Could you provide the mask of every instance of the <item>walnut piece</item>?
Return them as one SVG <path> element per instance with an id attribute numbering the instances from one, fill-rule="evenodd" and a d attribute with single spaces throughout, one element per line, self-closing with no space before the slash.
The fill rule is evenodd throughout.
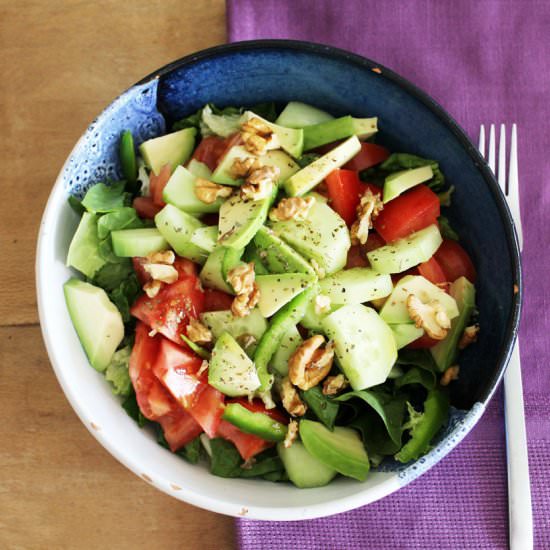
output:
<path id="1" fill-rule="evenodd" d="M 441 304 L 436 299 L 426 304 L 422 302 L 419 298 L 412 294 L 410 294 L 407 299 L 406 304 L 409 315 L 414 322 L 417 328 L 423 328 L 428 336 L 437 340 L 441 340 L 445 338 L 450 328 L 451 324 L 447 315 Z"/>
<path id="2" fill-rule="evenodd" d="M 475 324 L 465 328 L 463 333 L 458 344 L 458 349 L 463 350 L 471 344 L 477 341 L 477 337 L 480 330 L 479 324 Z"/>
<path id="3" fill-rule="evenodd" d="M 383 209 L 383 204 L 378 194 L 375 194 L 368 188 L 363 195 L 357 208 L 357 219 L 353 224 L 351 228 L 351 234 L 352 244 L 365 244 L 368 238 L 369 229 L 372 229 L 372 222 Z"/>
<path id="4" fill-rule="evenodd" d="M 202 323 L 197 319 L 191 318 L 187 327 L 187 335 L 190 340 L 195 343 L 202 344 L 206 344 L 212 342 L 213 336 L 210 330 Z"/>
<path id="5" fill-rule="evenodd" d="M 260 296 L 260 290 L 254 282 L 253 288 L 249 293 L 237 295 L 234 299 L 231 306 L 231 311 L 235 317 L 245 317 L 250 314 L 251 310 L 258 304 Z"/>
<path id="6" fill-rule="evenodd" d="M 220 185 L 203 178 L 196 178 L 194 193 L 199 200 L 207 204 L 212 204 L 219 198 L 227 198 L 232 194 L 233 190 L 231 187 Z"/>
<path id="7" fill-rule="evenodd" d="M 440 383 L 442 386 L 446 386 L 450 384 L 454 380 L 458 379 L 459 372 L 460 368 L 457 364 L 448 368 L 447 368 L 440 379 Z"/>
<path id="8" fill-rule="evenodd" d="M 257 343 L 257 339 L 254 335 L 246 333 L 245 333 L 241 335 L 236 339 L 239 344 L 245 351 L 249 348 Z"/>
<path id="9" fill-rule="evenodd" d="M 270 148 L 275 148 L 278 144 L 278 140 L 274 139 L 274 134 L 270 127 L 257 117 L 253 117 L 241 124 L 241 137 L 244 143 L 245 148 L 251 153 L 255 155 L 260 155 L 270 146 Z"/>
<path id="10" fill-rule="evenodd" d="M 347 387 L 349 383 L 343 374 L 339 374 L 335 376 L 330 376 L 325 379 L 323 386 L 322 393 L 328 396 L 335 395 Z"/>
<path id="11" fill-rule="evenodd" d="M 298 416 L 303 416 L 307 410 L 307 405 L 303 403 L 295 387 L 293 386 L 288 377 L 285 377 L 281 383 L 280 393 L 283 407 L 290 415 L 297 417 Z"/>
<path id="12" fill-rule="evenodd" d="M 243 123 L 241 126 L 242 131 L 253 133 L 265 138 L 269 138 L 273 133 L 272 129 L 264 122 L 260 118 L 256 117 L 252 117 Z"/>
<path id="13" fill-rule="evenodd" d="M 240 195 L 242 199 L 256 200 L 260 200 L 270 196 L 272 193 L 280 174 L 279 168 L 270 166 L 264 166 L 260 168 L 253 170 L 247 178 L 245 182 L 240 189 Z"/>
<path id="14" fill-rule="evenodd" d="M 156 297 L 160 290 L 163 284 L 159 281 L 153 280 L 147 282 L 143 285 L 143 289 L 146 294 L 149 298 L 152 298 Z"/>
<path id="15" fill-rule="evenodd" d="M 158 263 L 147 263 L 143 265 L 144 270 L 151 276 L 152 280 L 165 283 L 170 284 L 178 280 L 179 275 L 177 270 L 171 265 L 162 264 Z"/>
<path id="16" fill-rule="evenodd" d="M 233 177 L 239 179 L 248 177 L 252 172 L 262 167 L 261 163 L 258 158 L 252 157 L 245 158 L 235 158 L 231 167 L 230 172 Z"/>
<path id="17" fill-rule="evenodd" d="M 319 384 L 329 373 L 332 366 L 334 355 L 334 344 L 329 341 L 324 348 L 325 338 L 321 335 L 315 335 L 302 343 L 292 355 L 288 362 L 289 371 L 288 375 L 292 384 L 305 391 Z"/>
<path id="18" fill-rule="evenodd" d="M 290 448 L 293 443 L 296 439 L 298 434 L 298 421 L 292 420 L 288 425 L 287 433 L 283 443 L 284 448 Z"/>
<path id="19" fill-rule="evenodd" d="M 315 198 L 311 196 L 307 197 L 296 197 L 284 198 L 278 203 L 277 207 L 270 209 L 269 218 L 273 221 L 285 221 L 293 219 L 300 220 L 305 220 L 309 212 L 309 211 L 315 202 Z"/>
<path id="20" fill-rule="evenodd" d="M 171 265 L 175 262 L 175 253 L 171 250 L 163 250 L 165 251 L 154 252 L 150 254 L 146 257 L 148 263 L 157 263 Z"/>
<path id="21" fill-rule="evenodd" d="M 242 264 L 230 270 L 227 277 L 229 283 L 237 295 L 246 294 L 250 293 L 253 288 L 255 278 L 254 263 L 250 262 L 251 263 Z"/>
<path id="22" fill-rule="evenodd" d="M 314 303 L 315 307 L 315 313 L 319 315 L 330 312 L 331 300 L 329 296 L 322 294 L 316 296 Z"/>

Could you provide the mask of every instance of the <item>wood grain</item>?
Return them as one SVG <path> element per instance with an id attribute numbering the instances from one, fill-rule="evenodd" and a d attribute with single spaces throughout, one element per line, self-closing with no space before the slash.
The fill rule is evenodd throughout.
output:
<path id="1" fill-rule="evenodd" d="M 89 434 L 70 407 L 58 385 L 43 346 L 38 323 L 34 285 L 34 253 L 39 220 L 55 178 L 74 143 L 97 113 L 123 90 L 154 69 L 188 53 L 225 41 L 225 6 L 223 0 L 76 1 L 0 0 L 0 58 L 3 62 L 0 83 L 0 187 L 4 200 L 0 201 L 0 419 L 0 549 L 186 548 L 221 549 L 234 548 L 232 519 L 195 508 L 160 493 L 120 465 Z"/>

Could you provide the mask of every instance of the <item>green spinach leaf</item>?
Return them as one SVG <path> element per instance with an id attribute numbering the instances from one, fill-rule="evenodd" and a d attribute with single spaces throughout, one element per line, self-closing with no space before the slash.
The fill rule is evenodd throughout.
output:
<path id="1" fill-rule="evenodd" d="M 210 440 L 211 451 L 210 464 L 210 470 L 212 474 L 221 477 L 231 478 L 240 477 L 242 473 L 241 465 L 242 461 L 240 454 L 232 443 L 221 438 L 214 438 Z"/>
<path id="2" fill-rule="evenodd" d="M 99 218 L 97 227 L 99 239 L 104 239 L 109 236 L 112 231 L 124 229 L 141 228 L 143 224 L 137 214 L 136 210 L 131 207 L 122 207 L 103 215 Z"/>
<path id="3" fill-rule="evenodd" d="M 78 214 L 81 215 L 86 211 L 85 207 L 82 205 L 82 201 L 72 195 L 71 194 L 67 200 L 72 209 Z"/>
<path id="4" fill-rule="evenodd" d="M 108 263 L 98 270 L 94 276 L 92 283 L 108 291 L 111 291 L 119 287 L 122 282 L 132 275 L 133 271 L 132 265 L 129 259 L 125 258 L 123 262 L 117 263 Z"/>
<path id="5" fill-rule="evenodd" d="M 431 371 L 417 367 L 413 367 L 401 376 L 395 379 L 395 387 L 399 389 L 412 384 L 418 384 L 429 390 L 435 388 L 436 382 L 435 374 Z"/>
<path id="6" fill-rule="evenodd" d="M 122 406 L 128 415 L 138 424 L 140 428 L 144 426 L 147 422 L 147 419 L 143 415 L 140 410 L 137 402 L 135 393 L 132 389 L 129 394 L 123 402 Z"/>
<path id="7" fill-rule="evenodd" d="M 111 212 L 127 205 L 131 196 L 125 192 L 125 181 L 119 182 L 115 182 L 108 186 L 103 183 L 97 183 L 88 190 L 81 204 L 90 212 L 95 213 L 104 213 Z"/>
<path id="8" fill-rule="evenodd" d="M 124 323 L 131 321 L 130 308 L 137 297 L 141 292 L 141 287 L 135 273 L 131 273 L 127 278 L 120 283 L 118 287 L 113 290 L 109 293 L 109 298 L 120 311 Z"/>
<path id="9" fill-rule="evenodd" d="M 399 351 L 397 362 L 400 365 L 404 365 L 415 366 L 425 370 L 427 370 L 435 374 L 439 372 L 430 352 L 424 349 L 414 350 L 403 349 Z"/>
<path id="10" fill-rule="evenodd" d="M 319 386 L 316 386 L 306 391 L 301 391 L 301 398 L 305 401 L 309 408 L 314 414 L 329 430 L 333 430 L 335 422 L 339 409 L 339 403 L 325 396 Z"/>

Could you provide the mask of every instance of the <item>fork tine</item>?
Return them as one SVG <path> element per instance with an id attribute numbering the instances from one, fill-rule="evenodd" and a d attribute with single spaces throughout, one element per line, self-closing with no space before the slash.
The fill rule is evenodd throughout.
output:
<path id="1" fill-rule="evenodd" d="M 508 202 L 516 227 L 520 249 L 521 251 L 523 247 L 523 240 L 520 207 L 518 168 L 517 133 L 517 126 L 514 122 L 512 126 L 511 137 L 511 144 L 509 165 L 508 188 Z"/>
<path id="2" fill-rule="evenodd" d="M 480 129 L 479 140 L 478 149 L 482 156 L 485 158 L 485 128 L 483 124 L 481 124 Z"/>
<path id="3" fill-rule="evenodd" d="M 506 129 L 504 124 L 501 124 L 500 127 L 499 145 L 498 162 L 498 182 L 501 189 L 506 196 Z"/>
<path id="4" fill-rule="evenodd" d="M 495 157 L 496 147 L 495 128 L 494 124 L 490 125 L 489 147 L 488 158 L 488 162 L 489 166 L 493 172 L 493 174 L 496 174 L 496 170 Z"/>

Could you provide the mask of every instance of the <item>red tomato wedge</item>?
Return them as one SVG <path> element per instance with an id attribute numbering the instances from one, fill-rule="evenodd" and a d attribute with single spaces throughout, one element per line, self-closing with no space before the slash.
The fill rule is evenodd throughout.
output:
<path id="1" fill-rule="evenodd" d="M 158 356 L 153 368 L 154 374 L 169 391 L 179 404 L 183 406 L 207 434 L 210 438 L 215 436 L 223 413 L 224 405 L 224 398 L 223 394 L 208 384 L 207 375 L 198 373 L 203 361 L 192 352 L 186 350 L 163 338 L 160 344 Z"/>
<path id="2" fill-rule="evenodd" d="M 155 204 L 152 198 L 150 197 L 139 196 L 139 197 L 134 198 L 132 205 L 136 211 L 139 217 L 147 219 L 154 219 L 155 215 L 163 208 Z"/>
<path id="3" fill-rule="evenodd" d="M 427 349 L 432 347 L 436 345 L 439 341 L 432 338 L 425 334 L 413 342 L 412 342 L 406 346 L 409 349 Z"/>
<path id="4" fill-rule="evenodd" d="M 417 266 L 419 274 L 434 284 L 443 283 L 447 281 L 446 275 L 437 260 L 433 257 L 427 261 Z"/>
<path id="5" fill-rule="evenodd" d="M 204 312 L 213 311 L 230 310 L 234 297 L 224 292 L 214 289 L 206 288 L 204 291 L 205 295 L 204 304 Z"/>
<path id="6" fill-rule="evenodd" d="M 221 156 L 225 153 L 227 146 L 226 142 L 223 138 L 216 136 L 207 136 L 202 139 L 192 155 L 192 158 L 207 165 L 212 172 L 216 167 Z"/>
<path id="7" fill-rule="evenodd" d="M 385 148 L 379 145 L 372 143 L 362 143 L 360 152 L 356 155 L 347 163 L 343 167 L 344 169 L 351 170 L 361 171 L 376 165 L 384 161 L 390 156 L 390 152 Z"/>
<path id="8" fill-rule="evenodd" d="M 419 185 L 384 205 L 382 211 L 373 222 L 374 228 L 386 242 L 392 242 L 398 239 L 403 238 L 432 224 L 436 223 L 437 218 L 440 214 L 440 203 L 436 194 L 424 185 Z"/>
<path id="9" fill-rule="evenodd" d="M 258 436 L 244 433 L 232 424 L 222 419 L 218 427 L 217 435 L 233 443 L 241 456 L 245 461 L 256 455 L 273 445 L 273 443 L 260 438 Z"/>
<path id="10" fill-rule="evenodd" d="M 163 199 L 162 194 L 164 189 L 170 178 L 172 171 L 170 164 L 166 164 L 160 171 L 158 175 L 156 175 L 151 171 L 149 182 L 150 194 L 154 204 L 160 207 L 164 207 L 166 204 Z"/>
<path id="11" fill-rule="evenodd" d="M 434 255 L 435 258 L 441 267 L 446 276 L 446 280 L 452 282 L 462 276 L 466 277 L 470 282 L 475 283 L 476 277 L 476 271 L 472 261 L 468 254 L 460 244 L 453 240 L 445 239 Z"/>
<path id="12" fill-rule="evenodd" d="M 182 409 L 179 408 L 171 413 L 157 420 L 163 429 L 164 436 L 172 452 L 174 452 L 186 445 L 202 433 L 202 427 L 195 421 L 193 417 Z"/>
<path id="13" fill-rule="evenodd" d="M 179 345 L 183 345 L 180 335 L 184 332 L 190 318 L 196 318 L 203 311 L 204 301 L 204 293 L 197 277 L 190 275 L 180 275 L 179 280 L 172 284 L 165 285 L 153 299 L 144 294 L 137 298 L 130 311 L 132 315 Z"/>

